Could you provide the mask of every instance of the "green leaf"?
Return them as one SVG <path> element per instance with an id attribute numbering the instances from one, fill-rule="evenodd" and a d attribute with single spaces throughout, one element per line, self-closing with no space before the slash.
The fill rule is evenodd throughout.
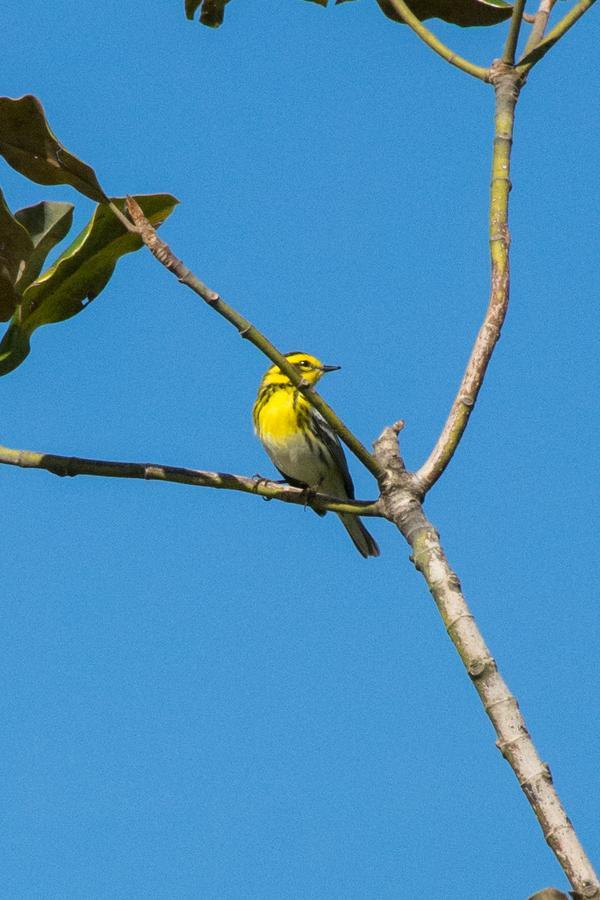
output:
<path id="1" fill-rule="evenodd" d="M 29 337 L 25 331 L 16 324 L 11 323 L 0 344 L 0 375 L 4 375 L 16 368 L 28 355 L 30 351 Z"/>
<path id="2" fill-rule="evenodd" d="M 71 225 L 73 208 L 71 204 L 42 202 L 34 206 L 17 211 L 13 217 L 0 190 L 0 321 L 5 321 L 12 316 L 21 299 L 22 292 L 38 276 L 48 252 L 66 235 Z"/>
<path id="3" fill-rule="evenodd" d="M 414 14 L 421 20 L 435 17 L 463 27 L 482 26 L 489 26 L 497 24 L 509 18 L 512 13 L 512 6 L 502 0 L 406 0 L 407 5 Z M 380 7 L 387 17 L 397 22 L 404 22 L 387 0 L 377 0 Z"/>
<path id="4" fill-rule="evenodd" d="M 185 14 L 188 19 L 193 20 L 195 15 L 196 11 L 201 4 L 203 0 L 185 0 Z"/>
<path id="5" fill-rule="evenodd" d="M 17 280 L 21 275 L 26 267 L 26 263 L 33 250 L 33 243 L 25 227 L 17 221 L 10 211 L 0 189 L 0 321 L 5 321 L 11 317 L 19 300 L 19 294 L 15 287 Z"/>
<path id="6" fill-rule="evenodd" d="M 99 205 L 89 223 L 57 261 L 24 291 L 22 306 L 16 312 L 0 344 L 0 375 L 7 374 L 23 362 L 30 350 L 29 339 L 34 330 L 43 325 L 66 320 L 84 309 L 106 286 L 120 257 L 136 250 L 143 244 L 138 234 L 129 232 L 115 216 L 107 202 Z M 135 198 L 152 224 L 158 225 L 168 217 L 178 201 L 169 194 L 139 196 Z M 111 200 L 121 211 L 125 211 L 125 197 Z"/>
<path id="7" fill-rule="evenodd" d="M 413 13 L 421 20 L 437 17 L 451 23 L 465 27 L 481 25 L 495 25 L 509 18 L 512 13 L 512 6 L 503 0 L 405 0 Z M 194 19 L 196 11 L 201 7 L 200 22 L 211 27 L 218 27 L 223 23 L 224 7 L 230 0 L 184 0 L 187 19 Z M 382 10 L 389 18 L 402 23 L 403 21 L 388 0 L 376 0 Z M 308 0 L 324 7 L 328 6 L 328 0 Z M 335 0 L 336 6 L 350 0 Z"/>
<path id="8" fill-rule="evenodd" d="M 32 250 L 17 284 L 18 289 L 22 292 L 36 279 L 41 271 L 47 255 L 66 235 L 71 228 L 73 215 L 73 205 L 69 203 L 43 201 L 33 206 L 24 208 L 15 212 L 15 219 L 25 227 L 32 241 Z"/>
<path id="9" fill-rule="evenodd" d="M 0 152 L 11 166 L 34 182 L 48 185 L 69 184 L 85 195 L 98 202 L 103 202 L 107 200 L 93 169 L 67 151 L 50 129 L 41 104 L 37 98 L 30 94 L 17 99 L 0 96 Z"/>
<path id="10" fill-rule="evenodd" d="M 20 300 L 20 296 L 15 287 L 12 280 L 4 267 L 0 266 L 0 321 L 6 321 L 10 319 L 14 312 Z"/>
<path id="11" fill-rule="evenodd" d="M 201 6 L 200 22 L 205 25 L 216 28 L 222 24 L 224 16 L 224 7 L 230 0 L 185 0 L 185 9 L 187 18 L 193 21 L 197 9 Z"/>

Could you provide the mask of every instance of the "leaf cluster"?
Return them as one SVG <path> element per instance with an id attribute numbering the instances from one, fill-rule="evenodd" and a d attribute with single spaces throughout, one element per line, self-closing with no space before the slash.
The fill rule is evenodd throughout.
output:
<path id="1" fill-rule="evenodd" d="M 0 153 L 11 166 L 33 182 L 48 185 L 67 184 L 97 203 L 92 216 L 82 231 L 52 265 L 44 269 L 49 253 L 69 234 L 73 219 L 73 203 L 46 200 L 12 213 L 0 189 L 0 320 L 9 324 L 0 342 L 0 375 L 6 374 L 22 363 L 30 352 L 30 336 L 39 326 L 66 320 L 83 310 L 106 286 L 120 257 L 142 247 L 141 237 L 126 227 L 123 214 L 125 197 L 109 198 L 102 188 L 93 169 L 69 152 L 50 129 L 40 102 L 32 95 L 16 99 L 0 97 Z M 170 194 L 158 194 L 136 197 L 149 220 L 158 225 L 170 214 L 177 202 Z"/>
<path id="2" fill-rule="evenodd" d="M 407 6 L 421 21 L 431 18 L 437 18 L 464 27 L 495 25 L 509 18 L 512 13 L 512 5 L 502 0 L 407 0 Z M 199 10 L 199 19 L 200 23 L 213 28 L 220 26 L 224 19 L 225 7 L 230 0 L 185 0 L 185 11 L 187 18 L 193 20 Z M 388 18 L 403 24 L 403 20 L 396 12 L 389 0 L 377 0 L 378 5 Z M 329 0 L 307 0 L 324 7 L 328 5 Z M 336 6 L 350 0 L 334 0 Z"/>

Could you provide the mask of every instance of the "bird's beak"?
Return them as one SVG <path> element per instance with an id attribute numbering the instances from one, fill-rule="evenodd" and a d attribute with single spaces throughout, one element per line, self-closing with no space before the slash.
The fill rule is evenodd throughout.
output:
<path id="1" fill-rule="evenodd" d="M 341 366 L 335 365 L 324 365 L 320 367 L 322 368 L 321 369 L 324 373 L 334 371 L 341 369 Z"/>

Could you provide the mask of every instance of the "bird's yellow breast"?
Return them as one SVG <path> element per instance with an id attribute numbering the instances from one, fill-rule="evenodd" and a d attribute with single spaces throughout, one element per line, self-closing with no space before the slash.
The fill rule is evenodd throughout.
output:
<path id="1" fill-rule="evenodd" d="M 275 390 L 267 390 L 262 398 L 260 392 L 255 408 L 255 426 L 259 437 L 275 443 L 283 443 L 288 439 L 297 435 L 302 429 L 302 421 L 306 414 L 307 404 L 306 400 L 291 387 L 278 386 Z"/>

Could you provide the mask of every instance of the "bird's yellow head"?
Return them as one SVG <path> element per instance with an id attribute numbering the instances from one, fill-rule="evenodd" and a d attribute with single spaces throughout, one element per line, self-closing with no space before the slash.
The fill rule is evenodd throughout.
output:
<path id="1" fill-rule="evenodd" d="M 311 385 L 316 384 L 323 375 L 328 372 L 340 369 L 340 366 L 324 365 L 320 360 L 313 356 L 302 352 L 292 352 L 285 354 L 286 359 L 297 369 L 299 374 L 304 381 Z M 292 383 L 287 375 L 281 371 L 277 365 L 273 365 L 265 374 L 261 383 L 261 388 L 270 385 L 291 385 Z"/>

